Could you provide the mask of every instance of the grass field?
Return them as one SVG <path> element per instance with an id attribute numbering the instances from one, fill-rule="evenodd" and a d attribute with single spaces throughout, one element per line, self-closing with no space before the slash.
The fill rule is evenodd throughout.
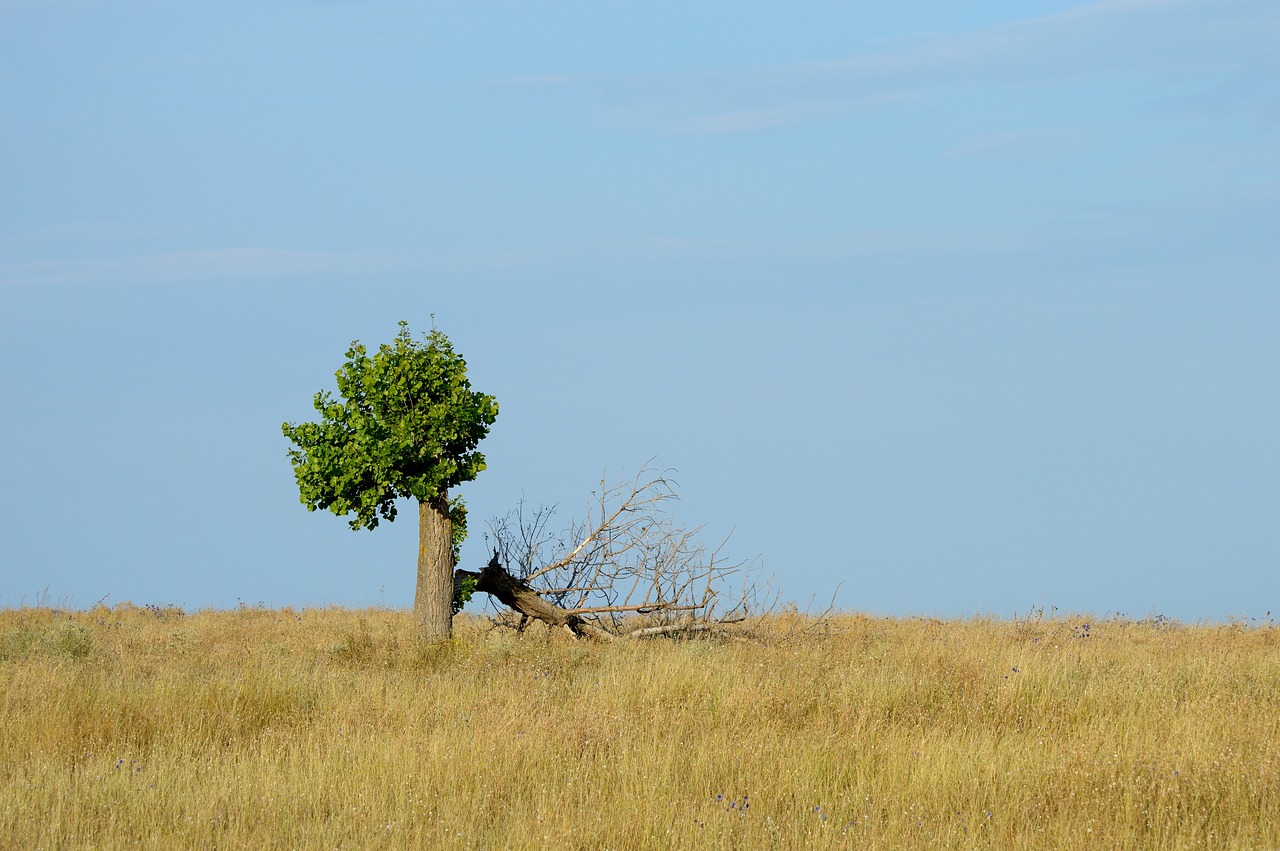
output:
<path id="1" fill-rule="evenodd" d="M 433 650 L 415 647 L 409 613 L 383 610 L 242 610 L 197 613 L 128 605 L 75 613 L 42 608 L 0 611 L 0 848 L 569 848 L 573 849 L 806 848 L 1280 848 L 1280 628 L 1270 624 L 1201 626 L 1063 617 L 945 621 L 837 616 L 823 634 L 779 641 L 799 617 L 780 616 L 754 627 L 762 641 L 661 641 L 592 645 L 538 628 L 521 637 L 459 617 L 455 642 Z"/>

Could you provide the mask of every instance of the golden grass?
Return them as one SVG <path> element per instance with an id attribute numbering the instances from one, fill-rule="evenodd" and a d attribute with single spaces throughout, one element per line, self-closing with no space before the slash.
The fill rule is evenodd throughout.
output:
<path id="1" fill-rule="evenodd" d="M 657 641 L 595 646 L 537 629 L 524 636 L 487 631 L 481 621 L 459 618 L 456 641 L 434 650 L 415 647 L 407 612 L 246 609 L 185 615 L 177 610 L 121 606 L 77 613 L 29 609 L 0 611 L 0 848 L 564 848 L 599 849 L 736 848 L 1280 848 L 1280 627 L 1199 626 L 1060 618 L 948 621 L 839 616 L 826 635 L 790 642 Z M 756 627 L 775 634 L 791 625 L 785 616 Z"/>

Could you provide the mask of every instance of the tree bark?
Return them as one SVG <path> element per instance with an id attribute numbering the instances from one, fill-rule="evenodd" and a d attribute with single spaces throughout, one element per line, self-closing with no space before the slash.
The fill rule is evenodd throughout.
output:
<path id="1" fill-rule="evenodd" d="M 451 521 L 447 494 L 441 493 L 434 499 L 419 501 L 419 544 L 417 582 L 414 608 L 417 636 L 420 641 L 428 643 L 444 642 L 450 638 L 454 592 Z"/>
<path id="2" fill-rule="evenodd" d="M 575 635 L 606 641 L 613 640 L 613 636 L 589 623 L 582 618 L 543 598 L 530 586 L 510 574 L 499 562 L 496 554 L 481 572 L 468 571 L 459 569 L 454 571 L 453 580 L 455 584 L 468 577 L 477 581 L 476 590 L 487 593 L 525 617 L 539 620 L 553 627 L 565 627 Z"/>

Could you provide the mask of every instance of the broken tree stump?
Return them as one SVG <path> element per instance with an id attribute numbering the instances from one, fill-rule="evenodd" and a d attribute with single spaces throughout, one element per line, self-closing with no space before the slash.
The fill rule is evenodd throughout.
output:
<path id="1" fill-rule="evenodd" d="M 597 627 L 575 614 L 545 599 L 526 583 L 509 573 L 500 563 L 496 552 L 485 568 L 478 572 L 459 569 L 454 570 L 455 596 L 462 580 L 470 578 L 476 580 L 476 590 L 489 594 L 524 617 L 538 620 L 556 628 L 565 628 L 574 635 L 607 641 L 615 640 L 615 636 Z"/>

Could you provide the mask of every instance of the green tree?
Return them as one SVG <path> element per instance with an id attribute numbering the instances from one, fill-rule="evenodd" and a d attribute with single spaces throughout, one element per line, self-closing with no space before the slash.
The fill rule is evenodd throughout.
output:
<path id="1" fill-rule="evenodd" d="M 383 344 L 373 356 L 356 340 L 346 352 L 346 361 L 336 373 L 338 398 L 322 390 L 313 399 L 321 421 L 281 426 L 294 446 L 288 451 L 303 502 L 310 510 L 327 509 L 340 516 L 354 513 L 351 529 L 376 529 L 380 519 L 394 521 L 398 498 L 416 498 L 419 509 L 419 554 L 414 612 L 419 639 L 432 643 L 450 637 L 457 546 L 465 535 L 465 508 L 459 499 L 449 500 L 448 490 L 474 478 L 485 466 L 485 458 L 476 448 L 495 420 L 499 409 L 494 397 L 470 390 L 465 363 L 442 332 L 434 329 L 416 343 L 404 321 L 392 344 Z"/>

